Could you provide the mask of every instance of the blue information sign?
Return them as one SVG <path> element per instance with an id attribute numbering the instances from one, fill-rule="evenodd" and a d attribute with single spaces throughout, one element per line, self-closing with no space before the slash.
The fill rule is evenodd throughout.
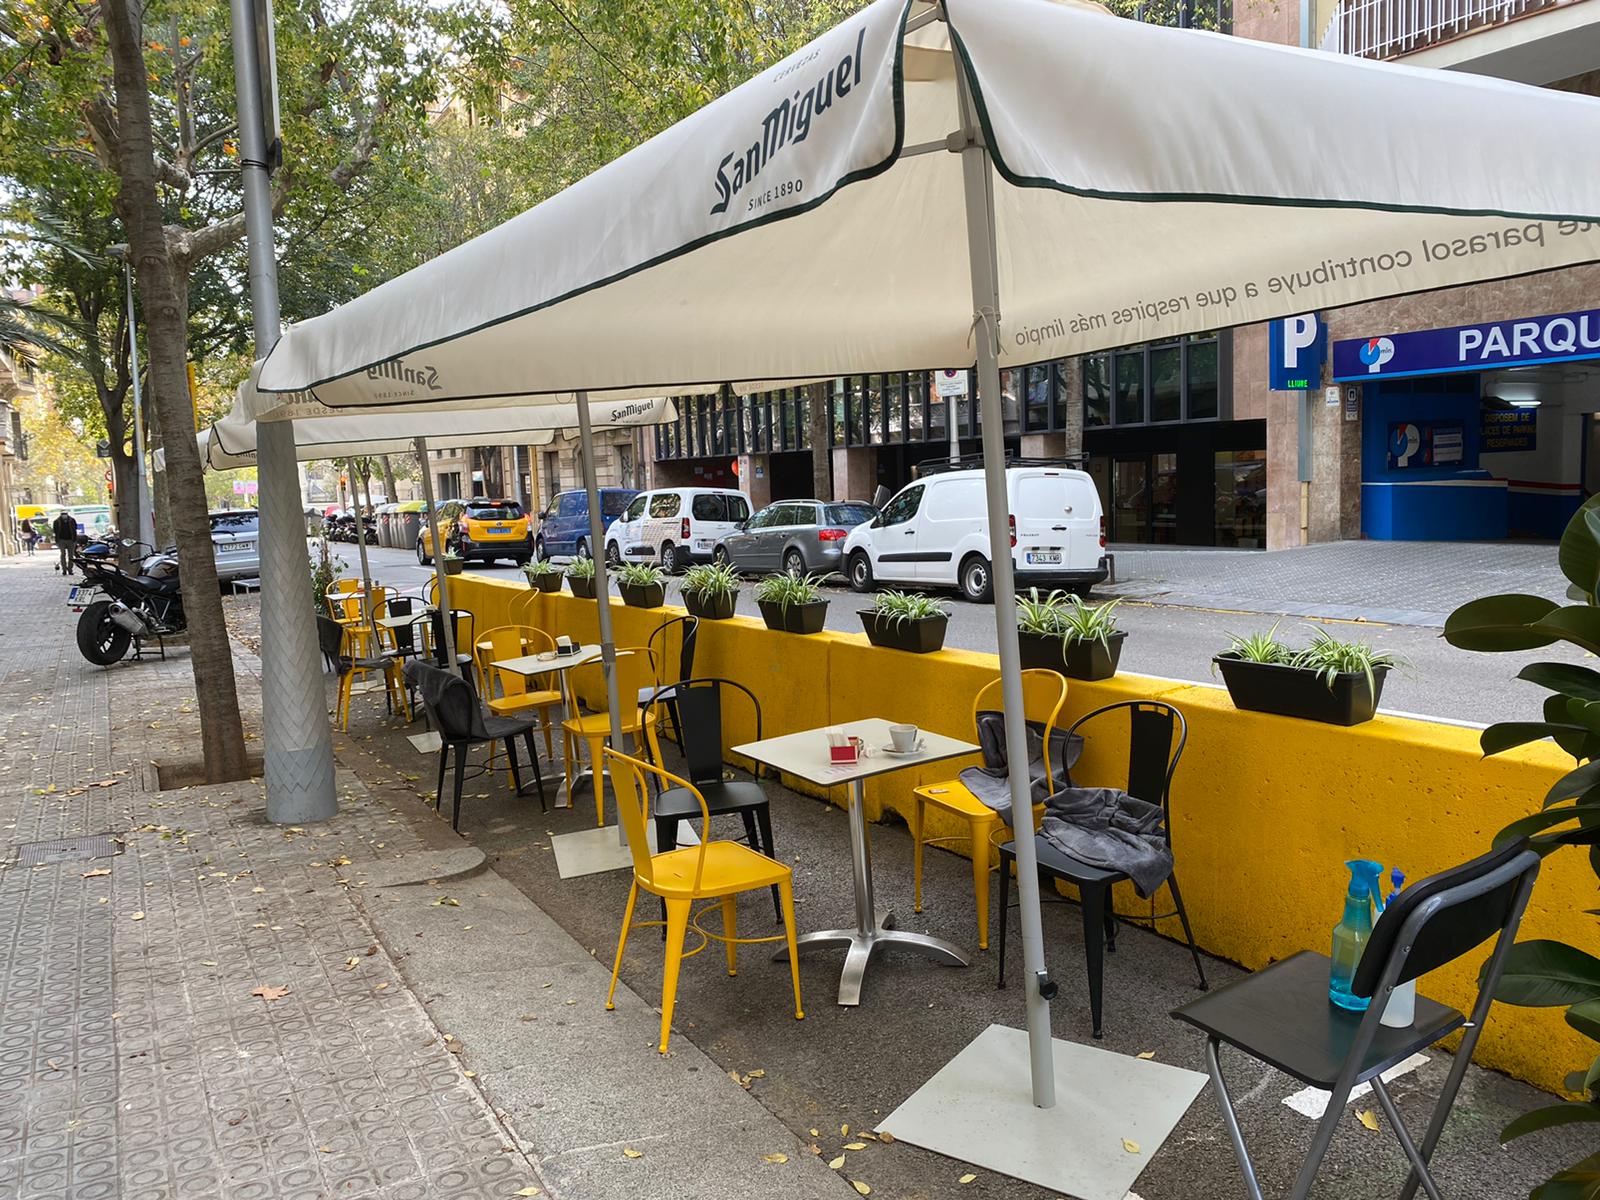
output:
<path id="1" fill-rule="evenodd" d="M 1333 346 L 1333 372 L 1335 380 L 1348 381 L 1478 371 L 1543 362 L 1600 358 L 1600 309 L 1529 318 L 1336 341 Z"/>
<path id="2" fill-rule="evenodd" d="M 1307 391 L 1321 387 L 1322 368 L 1326 358 L 1326 328 L 1316 314 L 1312 313 L 1273 321 L 1269 325 L 1269 385 L 1272 391 Z"/>
<path id="3" fill-rule="evenodd" d="M 1536 449 L 1537 410 L 1532 408 L 1512 408 L 1505 409 L 1484 408 L 1480 418 L 1480 450 L 1486 452 L 1529 451 Z"/>

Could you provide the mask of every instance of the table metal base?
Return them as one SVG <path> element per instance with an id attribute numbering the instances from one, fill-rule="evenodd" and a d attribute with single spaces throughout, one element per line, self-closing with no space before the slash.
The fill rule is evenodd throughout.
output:
<path id="1" fill-rule="evenodd" d="M 893 913 L 876 908 L 873 891 L 869 837 L 865 819 L 863 780 L 851 781 L 848 810 L 857 919 L 856 928 L 812 932 L 797 936 L 797 948 L 802 954 L 815 949 L 847 948 L 836 1002 L 842 1006 L 858 1006 L 869 961 L 878 950 L 893 947 L 910 949 L 946 965 L 966 967 L 970 961 L 955 944 L 934 936 L 892 929 Z M 775 960 L 787 957 L 787 949 L 775 953 Z"/>

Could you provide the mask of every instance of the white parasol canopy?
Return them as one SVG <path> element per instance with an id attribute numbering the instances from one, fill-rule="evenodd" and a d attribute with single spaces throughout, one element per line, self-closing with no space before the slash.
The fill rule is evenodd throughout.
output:
<path id="1" fill-rule="evenodd" d="M 264 362 L 262 392 L 306 391 L 322 407 L 481 405 L 524 394 L 666 395 L 790 380 L 971 365 L 977 366 L 1008 757 L 1026 759 L 1002 462 L 999 368 L 1403 294 L 1600 260 L 1600 190 L 1582 147 L 1600 144 L 1600 102 L 1469 75 L 1424 71 L 1125 20 L 1077 0 L 879 0 L 783 61 L 537 208 L 328 314 L 289 329 Z M 1016 844 L 1035 1105 L 1054 1103 L 1049 1017 L 1032 838 Z M 1023 772 L 1012 773 L 1014 812 L 1030 811 Z"/>

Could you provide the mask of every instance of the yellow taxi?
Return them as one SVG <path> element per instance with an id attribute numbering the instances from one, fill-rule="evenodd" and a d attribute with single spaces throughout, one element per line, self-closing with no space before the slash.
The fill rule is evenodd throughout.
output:
<path id="1" fill-rule="evenodd" d="M 461 514 L 447 524 L 441 521 L 447 548 L 454 551 L 464 560 L 476 559 L 485 562 L 506 559 L 525 565 L 533 556 L 533 544 L 529 518 L 518 502 L 507 499 L 473 498 L 457 502 L 462 508 Z M 432 565 L 432 539 L 430 525 L 424 520 L 415 545 L 419 564 Z"/>

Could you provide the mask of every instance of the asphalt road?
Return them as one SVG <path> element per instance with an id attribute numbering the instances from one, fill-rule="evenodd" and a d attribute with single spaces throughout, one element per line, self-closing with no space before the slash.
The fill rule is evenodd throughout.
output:
<path id="1" fill-rule="evenodd" d="M 1525 653 L 1490 655 L 1466 653 L 1445 644 L 1434 627 L 1347 621 L 1319 621 L 1260 612 L 1237 612 L 1128 599 L 1118 609 L 1119 626 L 1128 631 L 1121 662 L 1121 670 L 1220 686 L 1211 669 L 1211 656 L 1227 646 L 1230 636 L 1264 630 L 1281 620 L 1280 635 L 1290 641 L 1303 640 L 1312 625 L 1326 625 L 1342 637 L 1357 637 L 1396 654 L 1405 665 L 1390 673 L 1383 695 L 1383 710 L 1478 723 L 1540 719 L 1543 691 L 1513 678 L 1524 663 L 1552 659 L 1581 662 L 1582 654 L 1568 647 Z M 996 643 L 992 607 L 969 604 L 952 595 L 947 646 L 994 653 Z M 431 576 L 431 568 L 420 566 L 412 552 L 369 546 L 372 571 L 380 581 L 406 589 L 422 587 Z M 852 633 L 862 630 L 856 611 L 863 603 L 841 583 L 829 593 L 828 628 Z M 518 580 L 518 569 L 504 562 L 491 566 L 472 563 L 471 571 Z M 351 543 L 334 547 L 352 574 L 359 572 L 358 548 Z M 755 613 L 755 604 L 746 594 L 739 602 L 740 613 Z M 669 586 L 669 600 L 676 601 L 676 589 Z"/>

